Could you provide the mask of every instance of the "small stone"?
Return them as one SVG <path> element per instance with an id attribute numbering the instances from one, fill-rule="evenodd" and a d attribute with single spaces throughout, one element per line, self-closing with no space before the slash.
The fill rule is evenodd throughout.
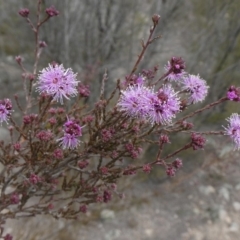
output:
<path id="1" fill-rule="evenodd" d="M 210 185 L 206 186 L 200 186 L 199 189 L 200 192 L 207 196 L 211 194 L 216 192 L 215 188 Z"/>
<path id="2" fill-rule="evenodd" d="M 229 230 L 229 232 L 238 232 L 239 231 L 239 227 L 238 223 L 234 222 L 230 225 Z"/>
<path id="3" fill-rule="evenodd" d="M 120 234 L 121 236 L 121 231 L 118 229 L 113 229 L 115 230 L 111 230 L 107 232 L 106 233 L 104 239 L 106 240 L 110 240 L 114 239 L 119 238 Z"/>
<path id="4" fill-rule="evenodd" d="M 153 229 L 145 229 L 145 231 L 144 231 L 147 236 L 150 237 L 153 235 Z"/>
<path id="5" fill-rule="evenodd" d="M 240 183 L 236 185 L 235 188 L 236 190 L 240 190 Z"/>
<path id="6" fill-rule="evenodd" d="M 219 218 L 223 221 L 229 224 L 231 223 L 231 219 L 227 213 L 225 209 L 220 209 L 219 212 Z"/>
<path id="7" fill-rule="evenodd" d="M 107 209 L 105 209 L 101 211 L 100 215 L 103 220 L 112 219 L 116 218 L 115 217 L 115 215 L 114 211 Z"/>
<path id="8" fill-rule="evenodd" d="M 5 214 L 7 214 L 11 211 L 8 209 L 3 209 L 0 213 L 4 215 Z"/>
<path id="9" fill-rule="evenodd" d="M 188 195 L 188 199 L 190 200 L 193 199 L 193 195 Z"/>
<path id="10" fill-rule="evenodd" d="M 233 206 L 236 211 L 240 211 L 240 203 L 239 202 L 235 202 L 234 201 Z"/>
<path id="11" fill-rule="evenodd" d="M 222 187 L 219 191 L 219 195 L 223 197 L 226 201 L 229 201 L 230 197 L 230 195 L 228 189 L 224 187 Z"/>
<path id="12" fill-rule="evenodd" d="M 193 211 L 196 215 L 199 215 L 200 214 L 200 210 L 198 208 L 194 208 Z"/>

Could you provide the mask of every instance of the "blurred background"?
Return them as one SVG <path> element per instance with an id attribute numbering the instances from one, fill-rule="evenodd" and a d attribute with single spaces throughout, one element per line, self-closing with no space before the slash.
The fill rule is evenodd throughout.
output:
<path id="1" fill-rule="evenodd" d="M 210 88 L 209 95 L 203 105 L 224 96 L 229 85 L 239 85 L 240 71 L 240 0 L 234 0 L 120 0 L 69 0 L 43 1 L 45 8 L 53 5 L 60 11 L 60 15 L 51 19 L 42 29 L 41 37 L 48 45 L 43 54 L 40 63 L 40 69 L 47 66 L 49 62 L 55 61 L 61 63 L 79 73 L 79 79 L 90 85 L 91 89 L 90 105 L 94 102 L 99 93 L 99 87 L 105 68 L 109 74 L 107 93 L 111 92 L 118 78 L 123 80 L 133 66 L 141 47 L 140 41 L 148 36 L 152 16 L 155 12 L 162 17 L 156 32 L 163 36 L 150 46 L 138 70 L 151 68 L 158 64 L 160 73 L 164 73 L 164 66 L 172 56 L 181 56 L 186 62 L 186 71 L 192 74 L 198 74 L 207 81 Z M 41 216 L 31 219 L 9 221 L 7 230 L 19 239 L 105 239 L 157 239 L 169 240 L 182 239 L 210 240 L 219 239 L 238 239 L 240 232 L 240 164 L 239 156 L 228 139 L 222 138 L 209 138 L 205 149 L 198 152 L 189 151 L 182 155 L 184 166 L 174 179 L 167 178 L 161 169 L 155 169 L 150 175 L 142 174 L 122 180 L 119 185 L 125 196 L 124 200 L 115 199 L 113 204 L 96 206 L 77 221 L 55 220 L 49 217 Z M 23 57 L 26 68 L 31 71 L 33 58 L 34 38 L 30 28 L 22 17 L 18 15 L 18 10 L 25 7 L 30 9 L 30 18 L 34 21 L 37 0 L 32 1 L 22 0 L 0 0 L 0 98 L 11 97 L 16 93 L 23 96 L 21 72 L 15 61 L 15 56 L 19 55 Z M 197 130 L 220 130 L 226 123 L 225 119 L 233 112 L 240 112 L 238 103 L 228 102 L 198 116 L 194 121 Z M 183 140 L 181 136 L 175 136 L 168 150 L 176 149 Z M 140 161 L 148 162 L 153 156 L 155 149 L 149 148 Z M 8 132 L 1 127 L 1 139 Z"/>

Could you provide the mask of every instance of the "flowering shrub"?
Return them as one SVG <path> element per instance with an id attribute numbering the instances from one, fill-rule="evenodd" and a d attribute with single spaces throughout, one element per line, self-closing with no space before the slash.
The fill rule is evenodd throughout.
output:
<path id="1" fill-rule="evenodd" d="M 39 36 L 40 27 L 52 17 L 60 15 L 53 5 L 45 10 L 46 18 L 40 19 L 41 13 L 42 0 L 38 0 L 38 9 L 36 26 L 29 17 L 32 13 L 26 8 L 19 11 L 20 16 L 24 18 L 32 29 L 36 39 L 35 54 L 35 60 L 32 71 L 27 71 L 20 56 L 16 56 L 16 61 L 23 71 L 24 85 L 26 103 L 23 107 L 15 96 L 17 108 L 13 108 L 12 103 L 13 99 L 1 99 L 0 104 L 0 122 L 3 128 L 9 124 L 10 142 L 0 141 L 0 160 L 3 165 L 3 169 L 0 175 L 0 180 L 2 186 L 0 200 L 1 216 L 0 220 L 3 225 L 6 219 L 33 216 L 37 214 L 49 214 L 56 218 L 76 219 L 79 214 L 86 213 L 89 204 L 100 202 L 106 203 L 111 201 L 113 195 L 122 196 L 117 189 L 117 182 L 119 178 L 135 174 L 139 171 L 150 173 L 155 166 L 164 168 L 168 176 L 173 177 L 182 166 L 183 162 L 178 156 L 181 152 L 191 148 L 195 150 L 203 149 L 206 143 L 205 135 L 227 135 L 234 141 L 236 148 L 240 148 L 240 116 L 235 113 L 228 119 L 229 125 L 218 131 L 213 132 L 197 132 L 194 128 L 194 124 L 187 121 L 192 117 L 225 101 L 240 101 L 240 90 L 232 85 L 224 97 L 188 114 L 183 113 L 193 105 L 203 101 L 206 97 L 209 89 L 205 80 L 201 79 L 199 75 L 194 75 L 187 73 L 184 61 L 181 57 L 172 57 L 165 67 L 164 76 L 158 77 L 158 67 L 141 71 L 138 67 L 149 45 L 159 38 L 153 36 L 161 17 L 155 14 L 152 18 L 152 25 L 147 41 L 142 43 L 142 49 L 131 72 L 126 77 L 124 81 L 118 81 L 115 88 L 109 96 L 105 98 L 104 90 L 108 80 L 107 73 L 104 74 L 98 100 L 92 109 L 87 106 L 85 100 L 91 93 L 88 86 L 83 85 L 71 68 L 65 69 L 63 64 L 51 63 L 45 68 L 39 71 L 38 66 L 39 59 L 43 50 L 47 45 Z M 169 144 L 171 135 L 177 132 L 183 132 L 189 135 L 189 140 L 178 149 L 167 155 L 163 154 L 164 147 Z M 158 150 L 153 158 L 146 164 L 141 164 L 137 161 L 130 160 L 139 158 L 146 144 L 157 145 Z M 19 111 L 22 117 L 20 126 L 12 115 L 13 111 Z M 9 234 L 4 236 L 2 230 L 0 235 L 6 239 L 12 239 Z"/>

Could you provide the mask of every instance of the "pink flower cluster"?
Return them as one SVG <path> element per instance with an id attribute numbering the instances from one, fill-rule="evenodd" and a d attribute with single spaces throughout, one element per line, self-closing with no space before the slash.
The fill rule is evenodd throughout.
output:
<path id="1" fill-rule="evenodd" d="M 178 81 L 185 76 L 186 72 L 184 71 L 185 67 L 185 63 L 181 57 L 172 57 L 170 61 L 169 61 L 165 67 L 166 73 L 167 76 L 166 76 L 168 80 L 173 81 Z"/>
<path id="2" fill-rule="evenodd" d="M 206 81 L 200 78 L 199 75 L 191 75 L 189 74 L 183 78 L 182 85 L 183 83 L 183 90 L 190 94 L 189 101 L 191 103 L 195 103 L 203 101 L 206 97 L 208 92 L 208 88 L 210 88 L 206 85 Z"/>
<path id="3" fill-rule="evenodd" d="M 178 94 L 170 84 L 165 84 L 160 87 L 156 93 L 153 88 L 145 86 L 146 79 L 151 80 L 151 78 L 146 77 L 146 74 L 142 76 L 133 75 L 128 77 L 127 75 L 125 85 L 128 84 L 127 88 L 121 92 L 121 96 L 117 105 L 119 110 L 127 113 L 131 117 L 150 122 L 152 124 L 162 125 L 171 123 L 172 120 L 180 110 L 182 110 Z M 208 87 L 205 80 L 201 79 L 198 75 L 190 75 L 185 72 L 185 64 L 181 57 L 172 57 L 165 68 L 166 70 L 164 77 L 159 79 L 160 80 L 165 79 L 165 82 L 170 81 L 174 81 L 178 82 L 178 88 L 181 84 L 181 93 L 186 93 L 188 96 L 188 104 L 194 104 L 202 101 L 206 98 L 208 91 Z M 154 77 L 157 70 L 157 67 L 154 72 Z"/>
<path id="4" fill-rule="evenodd" d="M 9 117 L 11 114 L 12 108 L 12 104 L 10 99 L 3 99 L 5 100 L 0 100 L 0 124 L 4 123 L 2 122 L 7 122 L 9 118 Z"/>
<path id="5" fill-rule="evenodd" d="M 225 134 L 230 136 L 230 137 L 234 142 L 237 149 L 240 149 L 240 115 L 236 113 L 234 113 L 226 120 L 230 123 L 229 124 L 225 129 Z"/>
<path id="6" fill-rule="evenodd" d="M 180 102 L 177 94 L 170 85 L 165 85 L 160 88 L 158 92 L 154 92 L 152 88 L 144 87 L 146 86 L 139 84 L 135 84 L 137 85 L 130 86 L 125 90 L 121 91 L 121 96 L 117 105 L 120 111 L 124 111 L 130 116 L 134 118 L 138 118 L 149 122 L 153 124 L 165 124 L 170 122 L 180 110 Z"/>
<path id="7" fill-rule="evenodd" d="M 37 90 L 41 93 L 46 93 L 54 98 L 52 99 L 61 102 L 59 103 L 63 103 L 63 98 L 69 99 L 70 95 L 72 97 L 77 95 L 78 92 L 77 89 L 78 82 L 76 78 L 76 74 L 74 73 L 73 72 L 71 68 L 67 69 L 64 69 L 63 65 L 53 64 L 54 65 L 49 64 L 49 66 L 41 71 L 38 78 L 38 83 Z"/>
<path id="8" fill-rule="evenodd" d="M 72 149 L 77 148 L 77 147 L 80 143 L 80 141 L 78 139 L 78 137 L 82 136 L 82 127 L 76 122 L 78 121 L 72 120 L 68 120 L 64 125 L 64 136 L 58 140 L 64 149 Z"/>

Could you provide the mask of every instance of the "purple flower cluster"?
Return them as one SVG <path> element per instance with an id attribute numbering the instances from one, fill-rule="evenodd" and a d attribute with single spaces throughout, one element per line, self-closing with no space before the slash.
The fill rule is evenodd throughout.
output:
<path id="1" fill-rule="evenodd" d="M 240 115 L 236 113 L 234 113 L 226 120 L 230 123 L 229 124 L 225 129 L 225 134 L 230 136 L 230 137 L 234 142 L 236 146 L 237 149 L 240 149 Z"/>
<path id="2" fill-rule="evenodd" d="M 12 104 L 10 99 L 3 99 L 5 100 L 0 100 L 0 124 L 4 123 L 2 122 L 7 122 L 9 118 L 10 114 L 11 116 Z"/>
<path id="3" fill-rule="evenodd" d="M 182 58 L 180 57 L 172 57 L 171 59 L 165 67 L 166 72 L 165 75 L 165 79 L 170 81 L 174 81 L 182 84 L 183 85 L 182 90 L 189 93 L 190 94 L 189 101 L 192 104 L 203 101 L 207 95 L 209 87 L 206 85 L 206 81 L 200 78 L 199 75 L 191 75 L 186 72 L 185 71 L 185 64 Z"/>
<path id="4" fill-rule="evenodd" d="M 135 84 L 137 85 L 130 86 L 125 90 L 121 92 L 121 96 L 117 105 L 118 105 L 120 111 L 124 111 L 125 112 L 130 116 L 134 118 L 146 119 L 147 116 L 150 110 L 150 99 L 154 98 L 154 94 L 152 89 L 142 86 L 144 85 Z"/>
<path id="5" fill-rule="evenodd" d="M 165 67 L 166 72 L 167 76 L 167 79 L 171 81 L 178 81 L 182 79 L 185 76 L 186 72 L 184 71 L 185 67 L 185 64 L 182 58 L 180 57 L 172 57 L 170 61 L 169 61 Z"/>
<path id="6" fill-rule="evenodd" d="M 38 78 L 38 83 L 37 90 L 41 93 L 46 93 L 54 98 L 52 99 L 61 102 L 59 103 L 63 103 L 63 98 L 69 99 L 69 96 L 76 96 L 78 92 L 77 89 L 78 82 L 76 78 L 76 74 L 74 73 L 73 72 L 71 68 L 67 69 L 64 69 L 63 65 L 59 65 L 55 64 L 53 65 L 49 64 L 49 66 L 41 71 Z"/>
<path id="7" fill-rule="evenodd" d="M 240 100 L 240 88 L 234 87 L 236 86 L 232 86 L 228 89 L 227 96 L 228 100 L 239 102 Z"/>
<path id="8" fill-rule="evenodd" d="M 148 117 L 151 123 L 164 124 L 170 123 L 171 121 L 180 110 L 180 101 L 176 93 L 170 85 L 166 85 L 159 89 L 159 90 L 151 100 L 151 108 Z"/>
<path id="9" fill-rule="evenodd" d="M 190 74 L 185 77 L 184 78 L 182 82 L 183 84 L 183 90 L 187 91 L 190 95 L 189 99 L 190 103 L 195 103 L 203 101 L 206 97 L 208 92 L 208 88 L 210 88 L 206 85 L 206 81 L 200 78 L 199 75 L 190 75 Z"/>
<path id="10" fill-rule="evenodd" d="M 64 136 L 58 140 L 61 144 L 63 148 L 64 149 L 68 148 L 69 149 L 73 149 L 77 147 L 78 146 L 80 142 L 78 139 L 78 137 L 82 136 L 82 127 L 74 120 L 68 120 L 64 125 Z"/>
<path id="11" fill-rule="evenodd" d="M 134 118 L 138 118 L 142 120 L 148 121 L 153 124 L 165 124 L 170 122 L 180 110 L 180 103 L 179 99 L 171 86 L 169 85 L 162 86 L 156 94 L 152 88 L 148 88 L 142 85 L 137 84 L 127 88 L 127 89 L 122 91 L 122 94 L 117 105 L 120 111 L 124 111 L 130 116 Z"/>

